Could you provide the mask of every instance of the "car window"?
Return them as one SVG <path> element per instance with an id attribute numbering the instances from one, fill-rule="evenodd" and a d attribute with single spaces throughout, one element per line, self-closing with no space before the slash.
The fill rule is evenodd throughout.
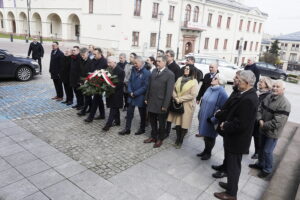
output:
<path id="1" fill-rule="evenodd" d="M 268 64 L 267 63 L 267 67 L 273 70 L 277 69 L 276 68 L 275 66 Z"/>
<path id="2" fill-rule="evenodd" d="M 206 64 L 211 65 L 209 64 L 216 63 L 217 63 L 217 60 L 215 59 L 206 59 Z"/>
<path id="3" fill-rule="evenodd" d="M 195 58 L 196 63 L 203 64 L 205 64 L 205 59 L 203 58 Z"/>
<path id="4" fill-rule="evenodd" d="M 223 61 L 219 61 L 218 63 L 220 66 L 224 66 L 228 65 L 228 63 Z"/>
<path id="5" fill-rule="evenodd" d="M 264 63 L 256 63 L 257 66 L 260 67 L 266 68 L 266 64 Z"/>

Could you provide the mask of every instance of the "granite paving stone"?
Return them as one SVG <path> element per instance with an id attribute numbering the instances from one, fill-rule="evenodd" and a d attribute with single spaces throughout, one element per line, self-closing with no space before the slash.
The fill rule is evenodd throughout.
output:
<path id="1" fill-rule="evenodd" d="M 10 146 L 0 147 L 0 156 L 4 157 L 7 156 L 17 153 L 24 151 L 24 148 L 19 145 L 15 143 L 16 144 L 8 145 Z"/>
<path id="2" fill-rule="evenodd" d="M 49 198 L 42 193 L 40 192 L 36 192 L 38 193 L 35 193 L 24 198 L 21 200 L 51 200 Z"/>
<path id="3" fill-rule="evenodd" d="M 4 198 L 6 200 L 17 200 L 22 199 L 28 196 L 37 192 L 39 190 L 31 184 L 28 180 L 24 179 L 9 185 L 0 189 L 0 196 Z"/>
<path id="4" fill-rule="evenodd" d="M 36 174 L 46 170 L 50 168 L 49 166 L 42 161 L 38 159 L 33 161 L 32 161 L 22 165 L 17 166 L 16 168 L 20 173 L 26 177 L 28 177 Z"/>
<path id="5" fill-rule="evenodd" d="M 31 153 L 27 151 L 23 151 L 9 156 L 4 157 L 5 160 L 13 166 L 15 167 L 32 161 L 37 159 L 38 158 Z"/>
<path id="6" fill-rule="evenodd" d="M 0 172 L 8 169 L 11 168 L 11 164 L 10 166 L 6 161 L 1 158 L 0 159 Z"/>
<path id="7" fill-rule="evenodd" d="M 62 165 L 60 165 L 54 168 L 54 169 L 67 178 L 68 178 L 86 170 L 87 170 L 87 168 L 79 164 L 79 163 L 75 161 L 72 161 L 68 162 Z"/>
<path id="8" fill-rule="evenodd" d="M 24 176 L 23 176 L 17 171 L 13 168 L 12 168 L 5 170 L 1 172 L 0 173 L 0 188 L 10 184 L 18 181 L 24 178 Z"/>
<path id="9" fill-rule="evenodd" d="M 65 177 L 64 177 L 59 174 L 54 170 L 53 169 L 49 169 L 49 170 L 44 171 L 27 178 L 30 180 L 31 184 L 32 183 L 38 188 L 42 190 L 61 181 L 65 179 Z"/>

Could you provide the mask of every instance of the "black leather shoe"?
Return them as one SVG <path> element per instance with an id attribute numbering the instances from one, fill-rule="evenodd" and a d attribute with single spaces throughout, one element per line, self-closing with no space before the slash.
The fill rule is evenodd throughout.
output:
<path id="1" fill-rule="evenodd" d="M 271 174 L 264 171 L 261 171 L 258 175 L 259 178 L 265 178 Z"/>
<path id="2" fill-rule="evenodd" d="M 76 114 L 79 116 L 85 116 L 87 114 L 85 112 L 81 111 Z"/>
<path id="3" fill-rule="evenodd" d="M 100 115 L 94 118 L 96 120 L 106 119 L 105 118 L 104 116 L 100 116 Z"/>
<path id="4" fill-rule="evenodd" d="M 66 101 L 64 101 L 60 103 L 66 104 L 69 102 Z"/>
<path id="5" fill-rule="evenodd" d="M 223 171 L 224 170 L 224 166 L 222 165 L 214 165 L 210 166 L 213 167 L 211 168 L 217 171 Z"/>
<path id="6" fill-rule="evenodd" d="M 76 109 L 81 106 L 77 105 L 74 105 L 73 107 L 72 105 L 72 108 Z"/>
<path id="7" fill-rule="evenodd" d="M 262 168 L 262 167 L 255 163 L 256 164 L 249 164 L 248 166 L 253 169 L 256 169 L 261 170 Z"/>
<path id="8" fill-rule="evenodd" d="M 227 177 L 227 173 L 225 172 L 221 172 L 219 171 L 211 175 L 215 178 L 222 178 Z"/>
<path id="9" fill-rule="evenodd" d="M 85 107 L 83 106 L 79 106 L 75 109 L 80 110 L 81 110 Z"/>
<path id="10" fill-rule="evenodd" d="M 209 160 L 211 158 L 211 154 L 204 154 L 201 158 L 201 160 Z"/>
<path id="11" fill-rule="evenodd" d="M 111 126 L 106 125 L 101 129 L 104 131 L 108 131 L 109 130 Z"/>
<path id="12" fill-rule="evenodd" d="M 144 131 L 146 130 L 143 130 L 139 129 L 135 134 L 136 135 L 140 135 L 146 132 Z"/>
<path id="13" fill-rule="evenodd" d="M 84 121 L 88 123 L 92 122 L 94 120 L 90 118 L 86 118 Z"/>
<path id="14" fill-rule="evenodd" d="M 252 159 L 258 159 L 258 154 L 253 154 L 251 158 Z"/>
<path id="15" fill-rule="evenodd" d="M 122 135 L 129 135 L 130 134 L 130 130 L 127 130 L 125 129 L 121 131 L 117 134 Z"/>
<path id="16" fill-rule="evenodd" d="M 74 103 L 70 101 L 65 104 L 67 105 L 72 105 Z"/>
<path id="17" fill-rule="evenodd" d="M 199 157 L 201 157 L 205 155 L 207 153 L 204 151 L 196 155 Z"/>
<path id="18" fill-rule="evenodd" d="M 224 182 L 219 182 L 219 186 L 224 189 L 227 190 L 228 186 L 228 184 Z"/>
<path id="19" fill-rule="evenodd" d="M 120 122 L 113 122 L 112 126 L 120 126 Z"/>

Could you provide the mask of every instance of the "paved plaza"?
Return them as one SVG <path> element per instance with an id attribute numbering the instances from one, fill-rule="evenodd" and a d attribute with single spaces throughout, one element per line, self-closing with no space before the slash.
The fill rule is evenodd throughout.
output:
<path id="1" fill-rule="evenodd" d="M 88 200 L 92 199 L 109 200 L 212 200 L 214 192 L 223 191 L 218 185 L 219 180 L 214 179 L 211 175 L 214 171 L 210 168 L 212 164 L 219 164 L 223 158 L 222 138 L 218 137 L 212 158 L 208 161 L 202 161 L 195 155 L 203 150 L 204 146 L 203 140 L 194 136 L 197 132 L 198 124 L 197 114 L 199 108 L 197 107 L 189 134 L 185 139 L 182 149 L 175 149 L 172 145 L 175 139 L 174 133 L 165 141 L 161 148 L 153 149 L 151 144 L 143 144 L 143 140 L 149 136 L 151 127 L 147 128 L 146 134 L 137 136 L 133 134 L 138 128 L 139 119 L 137 110 L 130 135 L 119 136 L 118 132 L 124 127 L 126 111 L 121 113 L 121 126 L 113 127 L 106 133 L 102 131 L 106 120 L 94 120 L 91 124 L 86 124 L 83 117 L 78 117 L 75 110 L 68 106 L 52 100 L 51 97 L 55 96 L 53 84 L 48 72 L 50 45 L 46 43 L 45 48 L 46 52 L 43 61 L 43 75 L 39 75 L 29 82 L 18 82 L 12 79 L 0 80 L 0 200 L 16 200 L 20 199 L 33 200 L 51 199 L 56 200 Z M 243 157 L 242 170 L 239 186 L 238 200 L 258 200 L 268 185 L 268 181 L 256 177 L 257 172 L 248 168 L 248 164 L 254 162 L 250 158 L 253 151 L 252 146 L 250 154 Z M 292 103 L 292 112 L 289 120 L 299 123 L 299 105 L 295 105 L 300 99 L 299 85 L 287 84 L 288 96 Z M 12 44 L 0 38 L 0 48 L 8 49 L 15 54 L 26 55 L 28 44 L 18 41 Z M 62 51 L 71 44 L 63 44 Z M 230 92 L 231 86 L 226 86 L 227 91 Z"/>

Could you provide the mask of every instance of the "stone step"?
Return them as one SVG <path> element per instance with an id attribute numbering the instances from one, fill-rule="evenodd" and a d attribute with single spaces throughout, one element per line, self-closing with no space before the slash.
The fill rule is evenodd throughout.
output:
<path id="1" fill-rule="evenodd" d="M 291 200 L 295 199 L 299 184 L 300 178 L 300 154 L 299 150 L 300 144 L 300 124 L 288 123 L 285 128 L 284 132 L 278 142 L 278 147 L 277 145 L 275 153 L 277 156 L 277 166 L 275 166 L 275 171 L 273 175 L 269 185 L 261 199 L 264 200 Z"/>

